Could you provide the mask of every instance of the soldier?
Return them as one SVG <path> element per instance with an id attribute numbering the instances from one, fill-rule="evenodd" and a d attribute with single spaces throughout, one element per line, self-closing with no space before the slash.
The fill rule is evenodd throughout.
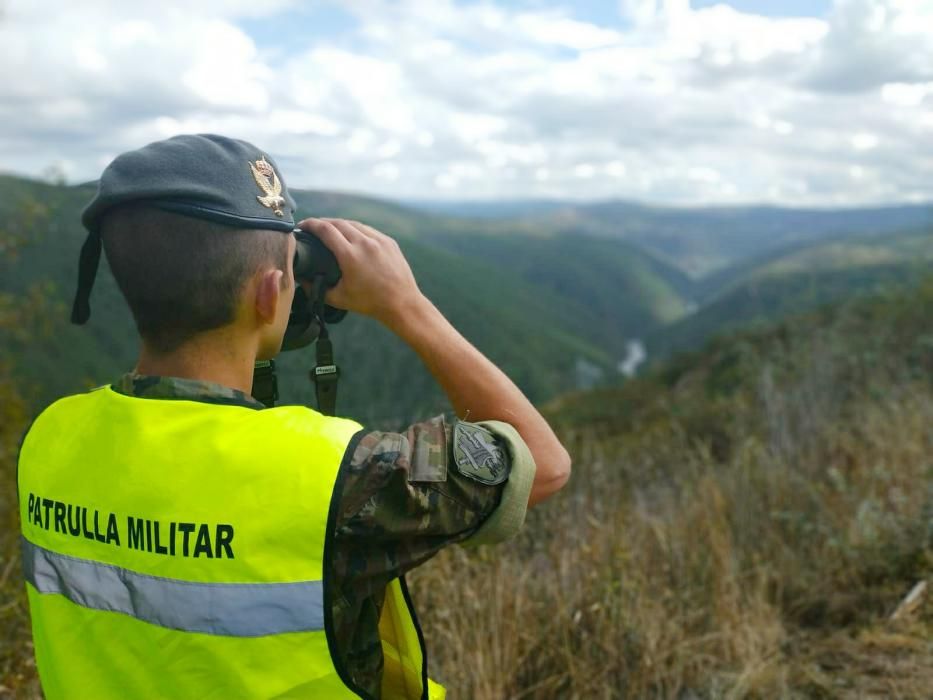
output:
<path id="1" fill-rule="evenodd" d="M 23 442 L 19 470 L 24 562 L 39 674 L 46 697 L 144 698 L 441 698 L 444 689 L 427 678 L 424 646 L 403 576 L 449 544 L 502 542 L 520 529 L 527 509 L 558 491 L 570 476 L 570 459 L 548 424 L 508 378 L 459 334 L 421 292 L 395 240 L 360 222 L 310 218 L 298 223 L 333 251 L 344 276 L 325 298 L 330 305 L 376 318 L 416 351 L 447 395 L 455 413 L 473 422 L 435 417 L 396 433 L 366 430 L 356 422 L 297 406 L 266 408 L 250 395 L 255 360 L 271 359 L 280 349 L 296 287 L 291 262 L 295 254 L 293 201 L 272 158 L 248 143 L 214 135 L 184 135 L 120 155 L 103 173 L 96 195 L 81 217 L 90 234 L 82 250 L 75 319 L 88 318 L 87 301 L 102 246 L 136 322 L 142 344 L 136 368 L 110 385 L 59 400 L 38 416 Z"/>

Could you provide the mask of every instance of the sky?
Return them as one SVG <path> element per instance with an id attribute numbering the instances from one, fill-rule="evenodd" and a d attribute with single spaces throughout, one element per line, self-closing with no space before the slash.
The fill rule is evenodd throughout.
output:
<path id="1" fill-rule="evenodd" d="M 766 204 L 837 206 L 933 201 L 933 0 L 616 0 L 579 2 L 411 0 L 168 0 L 127 2 L 123 0 L 0 0 L 0 171 L 77 182 L 93 180 L 117 154 L 178 133 L 219 133 L 251 141 L 276 160 L 289 187 L 361 192 L 396 199 L 472 200 L 525 198 L 592 199 L 619 198 L 668 205 Z"/>

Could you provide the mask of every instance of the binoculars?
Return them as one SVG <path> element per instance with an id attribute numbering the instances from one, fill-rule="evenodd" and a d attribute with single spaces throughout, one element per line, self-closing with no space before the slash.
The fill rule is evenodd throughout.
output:
<path id="1" fill-rule="evenodd" d="M 311 281 L 317 276 L 323 276 L 327 287 L 332 287 L 338 283 L 341 277 L 341 273 L 336 259 L 332 252 L 315 236 L 297 227 L 294 232 L 297 243 L 296 253 L 293 262 L 293 269 L 296 280 L 301 279 Z"/>
<path id="2" fill-rule="evenodd" d="M 341 277 L 341 271 L 334 255 L 317 237 L 301 229 L 295 228 L 294 233 L 297 243 L 296 251 L 293 261 L 293 269 L 296 282 L 296 290 L 282 347 L 283 352 L 308 346 L 320 336 L 322 323 L 326 324 L 339 323 L 346 315 L 346 311 L 325 304 L 323 300 L 327 290 L 336 285 Z M 310 298 L 300 281 L 310 282 L 312 289 Z"/>

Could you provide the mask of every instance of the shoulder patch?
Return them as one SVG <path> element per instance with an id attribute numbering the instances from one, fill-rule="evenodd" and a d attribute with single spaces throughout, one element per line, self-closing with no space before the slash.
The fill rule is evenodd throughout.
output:
<path id="1" fill-rule="evenodd" d="M 457 470 L 463 475 L 476 481 L 489 485 L 497 485 L 505 481 L 509 476 L 508 457 L 496 442 L 496 438 L 489 430 L 469 422 L 457 421 L 454 427 L 452 453 Z"/>

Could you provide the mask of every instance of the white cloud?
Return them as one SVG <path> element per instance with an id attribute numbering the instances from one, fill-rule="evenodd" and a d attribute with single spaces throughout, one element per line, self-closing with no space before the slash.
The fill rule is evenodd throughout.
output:
<path id="1" fill-rule="evenodd" d="M 352 0 L 338 5 L 355 16 L 357 26 L 346 34 L 314 33 L 301 51 L 288 53 L 258 44 L 244 29 L 260 14 L 271 20 L 296 2 L 165 1 L 158 4 L 93 0 L 80 4 L 14 0 L 0 24 L 4 58 L 0 63 L 0 168 L 38 174 L 54 163 L 66 161 L 69 178 L 92 178 L 114 153 L 183 131 L 217 131 L 253 141 L 277 158 L 291 185 L 360 190 L 405 197 L 618 196 L 665 202 L 713 203 L 770 200 L 788 203 L 868 202 L 914 198 L 933 181 L 933 164 L 927 154 L 933 131 L 933 41 L 933 3 L 929 0 L 838 0 L 827 17 L 777 18 L 738 12 L 726 3 L 694 11 L 687 0 L 623 0 L 619 5 L 623 25 L 603 26 L 577 18 L 567 9 L 513 8 L 487 2 Z"/>
<path id="2" fill-rule="evenodd" d="M 619 178 L 624 177 L 627 171 L 625 163 L 619 160 L 611 161 L 605 164 L 605 171 L 608 176 Z"/>
<path id="3" fill-rule="evenodd" d="M 515 26 L 520 33 L 542 44 L 552 44 L 578 50 L 586 50 L 619 43 L 623 37 L 619 32 L 598 27 L 588 23 L 573 20 L 557 15 L 551 16 L 540 14 L 525 13 L 517 16 Z"/>
<path id="4" fill-rule="evenodd" d="M 147 122 L 153 137 L 161 135 L 167 122 L 182 124 L 232 112 L 264 113 L 268 106 L 272 72 L 258 60 L 256 48 L 247 34 L 228 22 L 198 14 L 197 9 L 182 14 L 179 2 L 160 5 L 154 14 L 132 17 L 126 4 L 97 1 L 81 5 L 80 9 L 13 2 L 9 13 L 0 22 L 0 42 L 5 48 L 5 59 L 0 65 L 0 104 L 7 134 L 33 141 L 31 145 L 43 149 L 42 135 L 57 135 L 62 146 L 82 148 L 107 142 L 111 149 L 141 145 L 134 140 Z"/>
<path id="5" fill-rule="evenodd" d="M 863 92 L 893 82 L 910 83 L 933 80 L 933 43 L 930 38 L 933 27 L 933 3 L 928 0 L 837 0 L 829 18 L 830 32 L 814 53 L 812 68 L 805 79 L 809 86 L 822 90 L 842 92 Z"/>
<path id="6" fill-rule="evenodd" d="M 924 100 L 933 95 L 933 82 L 919 83 L 914 84 L 893 82 L 884 84 L 881 90 L 882 99 L 891 104 L 903 107 L 915 107 L 920 105 Z"/>
<path id="7" fill-rule="evenodd" d="M 858 151 L 864 151 L 871 150 L 877 147 L 880 139 L 874 134 L 866 132 L 860 132 L 855 134 L 851 138 L 851 143 L 854 149 Z"/>
<path id="8" fill-rule="evenodd" d="M 295 109 L 286 109 L 274 108 L 271 112 L 267 113 L 266 118 L 267 124 L 270 129 L 277 132 L 299 135 L 304 134 L 315 134 L 332 137 L 342 133 L 343 127 L 336 122 L 313 112 Z"/>
<path id="9" fill-rule="evenodd" d="M 396 163 L 389 162 L 375 164 L 372 169 L 372 174 L 377 178 L 383 179 L 392 182 L 396 181 L 399 177 L 401 172 L 399 167 Z"/>

